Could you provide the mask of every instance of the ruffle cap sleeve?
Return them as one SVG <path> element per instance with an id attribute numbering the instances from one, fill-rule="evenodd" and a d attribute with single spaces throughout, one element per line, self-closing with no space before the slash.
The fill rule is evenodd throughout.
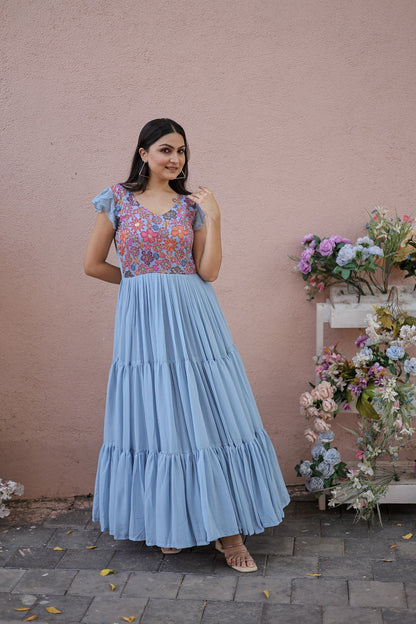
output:
<path id="1" fill-rule="evenodd" d="M 200 207 L 197 203 L 194 203 L 195 210 L 196 210 L 194 219 L 193 224 L 193 231 L 201 229 L 204 223 L 204 219 L 205 217 L 204 213 Z"/>
<path id="2" fill-rule="evenodd" d="M 117 219 L 116 210 L 113 193 L 111 187 L 107 187 L 92 200 L 96 212 L 105 212 L 112 224 L 114 229 L 118 228 L 117 227 Z"/>

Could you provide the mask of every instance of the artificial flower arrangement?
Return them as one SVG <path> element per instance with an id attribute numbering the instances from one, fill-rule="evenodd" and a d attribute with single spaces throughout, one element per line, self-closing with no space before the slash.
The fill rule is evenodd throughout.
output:
<path id="1" fill-rule="evenodd" d="M 355 243 L 348 239 L 337 235 L 322 238 L 314 234 L 305 235 L 301 242 L 304 248 L 300 258 L 289 256 L 298 263 L 294 269 L 302 274 L 309 300 L 313 299 L 316 294 L 335 284 L 347 284 L 358 297 L 378 292 L 387 293 L 391 272 L 395 266 L 406 272 L 405 277 L 416 277 L 416 240 L 412 227 L 413 219 L 408 216 L 389 218 L 388 213 L 380 208 L 375 208 L 370 215 L 370 221 L 366 224 L 367 236 L 358 238 Z"/>
<path id="2" fill-rule="evenodd" d="M 24 486 L 19 483 L 12 481 L 5 481 L 0 478 L 0 518 L 6 517 L 10 514 L 10 510 L 6 506 L 3 501 L 10 500 L 13 494 L 20 496 L 24 493 Z"/>
<path id="3" fill-rule="evenodd" d="M 311 452 L 313 461 L 302 461 L 294 468 L 299 476 L 306 478 L 305 486 L 308 491 L 320 491 L 331 487 L 340 478 L 346 478 L 346 464 L 341 461 L 341 457 L 336 447 L 330 447 L 335 435 L 330 426 L 338 411 L 338 405 L 334 400 L 334 388 L 327 380 L 323 380 L 310 391 L 302 393 L 300 400 L 301 410 L 311 422 L 311 426 L 305 430 L 305 438 L 314 445 Z"/>
<path id="4" fill-rule="evenodd" d="M 316 372 L 321 382 L 309 393 L 302 393 L 300 403 L 308 419 L 313 418 L 313 430 L 309 427 L 305 432 L 307 439 L 315 444 L 312 449 L 313 462 L 303 460 L 296 466 L 297 474 L 306 478 L 306 488 L 317 493 L 329 488 L 331 496 L 329 506 L 346 503 L 356 510 L 358 518 L 372 518 L 379 501 L 385 494 L 390 483 L 397 478 L 395 467 L 399 452 L 415 432 L 416 394 L 413 379 L 416 375 L 416 358 L 407 352 L 416 346 L 416 318 L 402 312 L 396 303 L 375 307 L 374 314 L 368 316 L 365 334 L 360 336 L 355 343 L 360 350 L 350 361 L 334 348 L 326 348 L 316 359 Z M 357 466 L 346 469 L 337 450 L 328 447 L 334 436 L 328 425 L 339 409 L 346 411 L 354 407 L 359 415 L 356 431 L 349 431 L 357 436 Z M 325 408 L 323 395 L 331 399 L 331 411 Z M 388 458 L 390 468 L 381 467 L 379 461 Z"/>

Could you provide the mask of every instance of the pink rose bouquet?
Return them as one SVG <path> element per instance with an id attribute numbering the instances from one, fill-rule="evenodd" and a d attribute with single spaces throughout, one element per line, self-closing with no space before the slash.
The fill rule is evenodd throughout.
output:
<path id="1" fill-rule="evenodd" d="M 335 447 L 331 448 L 331 443 L 335 437 L 331 427 L 331 423 L 339 408 L 333 398 L 333 388 L 328 381 L 323 380 L 309 392 L 302 393 L 299 401 L 302 409 L 309 420 L 313 419 L 310 427 L 305 430 L 304 434 L 307 441 L 313 445 L 312 452 L 312 461 L 301 461 L 295 468 L 299 476 L 306 478 L 305 486 L 310 491 L 320 492 L 324 488 L 330 487 L 340 478 L 345 478 L 345 465 L 342 461 Z"/>

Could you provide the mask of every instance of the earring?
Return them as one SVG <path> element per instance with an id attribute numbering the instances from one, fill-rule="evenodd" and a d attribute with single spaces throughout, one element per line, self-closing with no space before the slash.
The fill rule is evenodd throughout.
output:
<path id="1" fill-rule="evenodd" d="M 138 175 L 146 178 L 148 178 L 150 177 L 142 173 L 143 169 L 147 163 L 143 161 L 143 163 L 141 167 Z"/>
<path id="2" fill-rule="evenodd" d="M 184 172 L 182 168 L 182 170 L 178 177 L 175 179 L 184 179 L 186 177 Z"/>

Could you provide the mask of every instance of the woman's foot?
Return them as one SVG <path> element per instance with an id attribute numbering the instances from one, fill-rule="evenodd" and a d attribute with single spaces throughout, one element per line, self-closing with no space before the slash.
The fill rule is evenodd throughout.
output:
<path id="1" fill-rule="evenodd" d="M 215 546 L 217 550 L 225 555 L 226 563 L 233 569 L 239 572 L 245 573 L 254 572 L 258 569 L 254 561 L 243 542 L 240 535 L 236 535 L 234 536 L 228 536 L 217 540 Z"/>
<path id="2" fill-rule="evenodd" d="M 182 549 L 173 548 L 169 548 L 161 547 L 161 550 L 163 554 L 167 554 L 168 555 L 172 554 L 176 554 L 180 553 Z"/>

